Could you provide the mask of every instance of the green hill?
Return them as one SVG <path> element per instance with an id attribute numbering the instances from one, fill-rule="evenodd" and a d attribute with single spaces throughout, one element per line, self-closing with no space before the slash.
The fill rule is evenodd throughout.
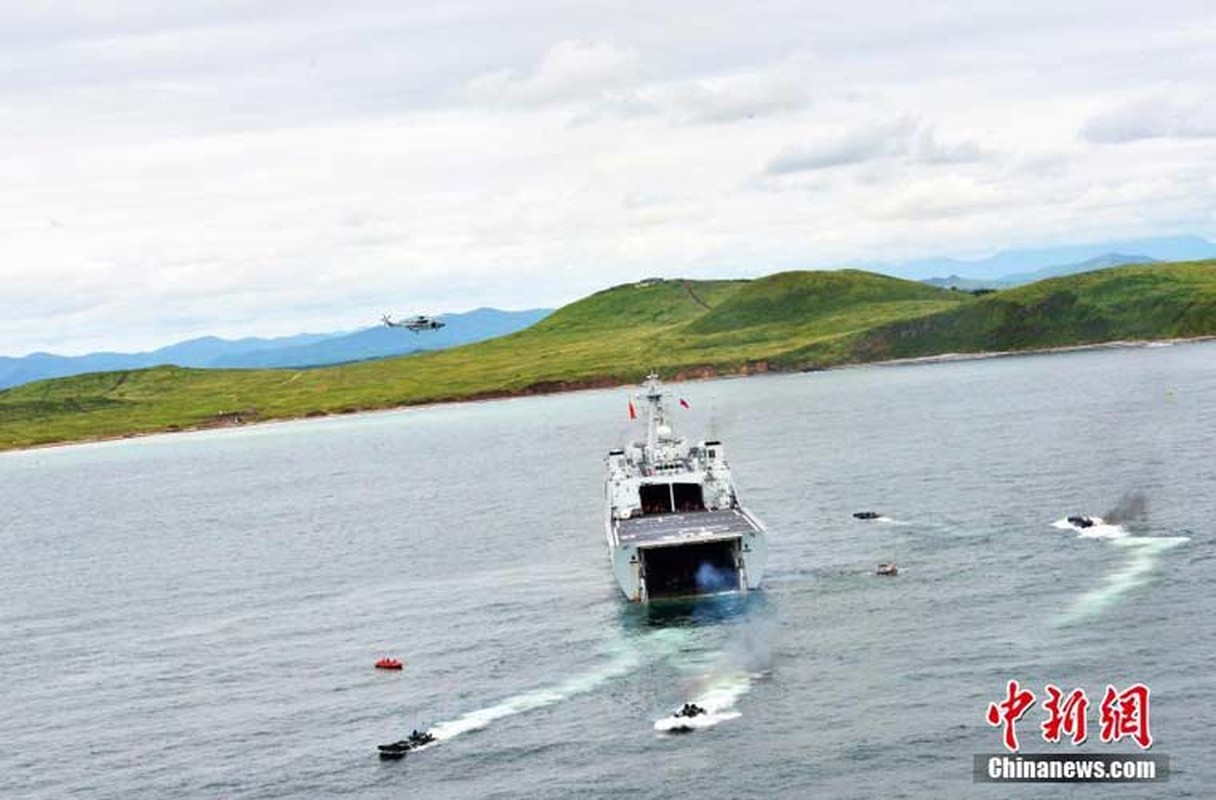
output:
<path id="1" fill-rule="evenodd" d="M 857 270 L 844 270 L 836 272 L 786 272 L 749 282 L 689 325 L 687 331 L 694 334 L 711 334 L 761 326 L 797 324 L 801 320 L 813 329 L 829 319 L 863 322 L 867 314 L 860 311 L 868 306 L 874 314 L 898 304 L 921 301 L 932 304 L 959 300 L 957 296 L 920 282 L 905 281 Z"/>
<path id="2" fill-rule="evenodd" d="M 1004 350 L 1037 349 L 1125 340 L 1184 338 L 1216 334 L 1216 260 L 1164 265 L 1144 265 L 1110 269 L 1053 279 L 984 296 L 959 308 L 870 329 L 853 344 L 853 358 L 860 361 L 925 356 L 950 352 L 969 353 Z"/>
<path id="3" fill-rule="evenodd" d="M 651 368 L 671 377 L 826 367 L 840 364 L 946 353 L 1050 347 L 1125 339 L 1146 339 L 1216 334 L 1216 261 L 1118 268 L 1049 280 L 980 297 L 860 271 L 782 273 L 751 281 L 649 281 L 605 290 L 564 307 L 529 329 L 493 340 L 434 353 L 312 370 L 194 370 L 171 367 L 93 374 L 29 384 L 0 393 L 0 449 L 55 442 L 365 410 L 429 402 L 534 393 L 637 381 Z"/>

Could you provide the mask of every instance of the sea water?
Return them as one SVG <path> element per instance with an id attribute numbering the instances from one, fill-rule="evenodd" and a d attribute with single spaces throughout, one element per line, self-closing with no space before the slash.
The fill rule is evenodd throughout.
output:
<path id="1" fill-rule="evenodd" d="M 1106 683 L 1150 685 L 1154 750 L 1173 759 L 1169 784 L 1103 787 L 1109 797 L 1207 797 L 1216 781 L 1208 710 L 1216 700 L 1213 555 L 1216 344 L 1192 344 L 696 382 L 677 388 L 692 404 L 673 420 L 683 433 L 723 439 L 745 504 L 770 527 L 770 563 L 763 589 L 744 599 L 647 609 L 627 604 L 612 579 L 602 528 L 603 454 L 641 431 L 627 416 L 628 388 L 257 426 L 0 455 L 0 678 L 0 797 L 663 797 L 1095 797 L 1092 786 L 973 785 L 972 754 L 1000 751 L 1000 734 L 983 716 L 1012 677 L 1038 693 L 1044 683 L 1086 689 L 1095 708 Z M 1145 499 L 1137 514 L 1098 536 L 1056 523 L 1070 515 L 1104 516 L 1129 495 Z M 380 762 L 375 748 L 416 728 L 433 730 L 438 744 L 398 762 Z M 654 725 L 688 701 L 708 707 L 713 722 L 687 735 L 661 734 Z M 1037 739 L 1038 710 L 1020 723 L 1023 742 Z M 400 674 L 372 669 L 386 654 L 406 662 Z M 1091 737 L 1085 752 L 1135 752 Z M 875 576 L 877 563 L 898 562 L 898 578 Z M 856 521 L 858 510 L 878 511 L 884 519 Z M 1071 752 L 1039 741 L 1032 751 Z"/>

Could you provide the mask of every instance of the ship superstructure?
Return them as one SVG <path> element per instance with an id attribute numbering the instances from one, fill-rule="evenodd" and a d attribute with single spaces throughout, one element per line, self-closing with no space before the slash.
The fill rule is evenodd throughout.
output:
<path id="1" fill-rule="evenodd" d="M 707 440 L 692 444 L 672 431 L 664 391 L 656 374 L 648 377 L 636 399 L 646 422 L 646 439 L 609 453 L 607 460 L 606 503 L 606 535 L 616 579 L 629 600 L 639 601 L 747 591 L 759 587 L 768 551 L 763 526 L 740 505 L 721 441 Z"/>

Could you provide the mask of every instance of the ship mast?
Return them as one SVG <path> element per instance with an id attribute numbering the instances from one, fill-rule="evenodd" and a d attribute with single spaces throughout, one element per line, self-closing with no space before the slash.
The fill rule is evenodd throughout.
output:
<path id="1" fill-rule="evenodd" d="M 647 403 L 647 438 L 646 443 L 649 456 L 653 460 L 657 455 L 657 448 L 660 438 L 670 438 L 671 431 L 666 418 L 666 410 L 662 400 L 664 395 L 657 373 L 650 373 L 643 385 L 644 392 L 638 395 L 639 399 L 644 399 Z"/>

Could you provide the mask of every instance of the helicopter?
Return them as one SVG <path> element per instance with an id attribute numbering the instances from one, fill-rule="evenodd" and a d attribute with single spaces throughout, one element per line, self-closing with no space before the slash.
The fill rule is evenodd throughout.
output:
<path id="1" fill-rule="evenodd" d="M 424 315 L 419 315 L 397 321 L 392 320 L 388 314 L 384 314 L 381 319 L 384 324 L 389 327 L 403 327 L 415 333 L 418 333 L 424 330 L 438 330 L 445 327 L 445 323 L 437 319 Z"/>

